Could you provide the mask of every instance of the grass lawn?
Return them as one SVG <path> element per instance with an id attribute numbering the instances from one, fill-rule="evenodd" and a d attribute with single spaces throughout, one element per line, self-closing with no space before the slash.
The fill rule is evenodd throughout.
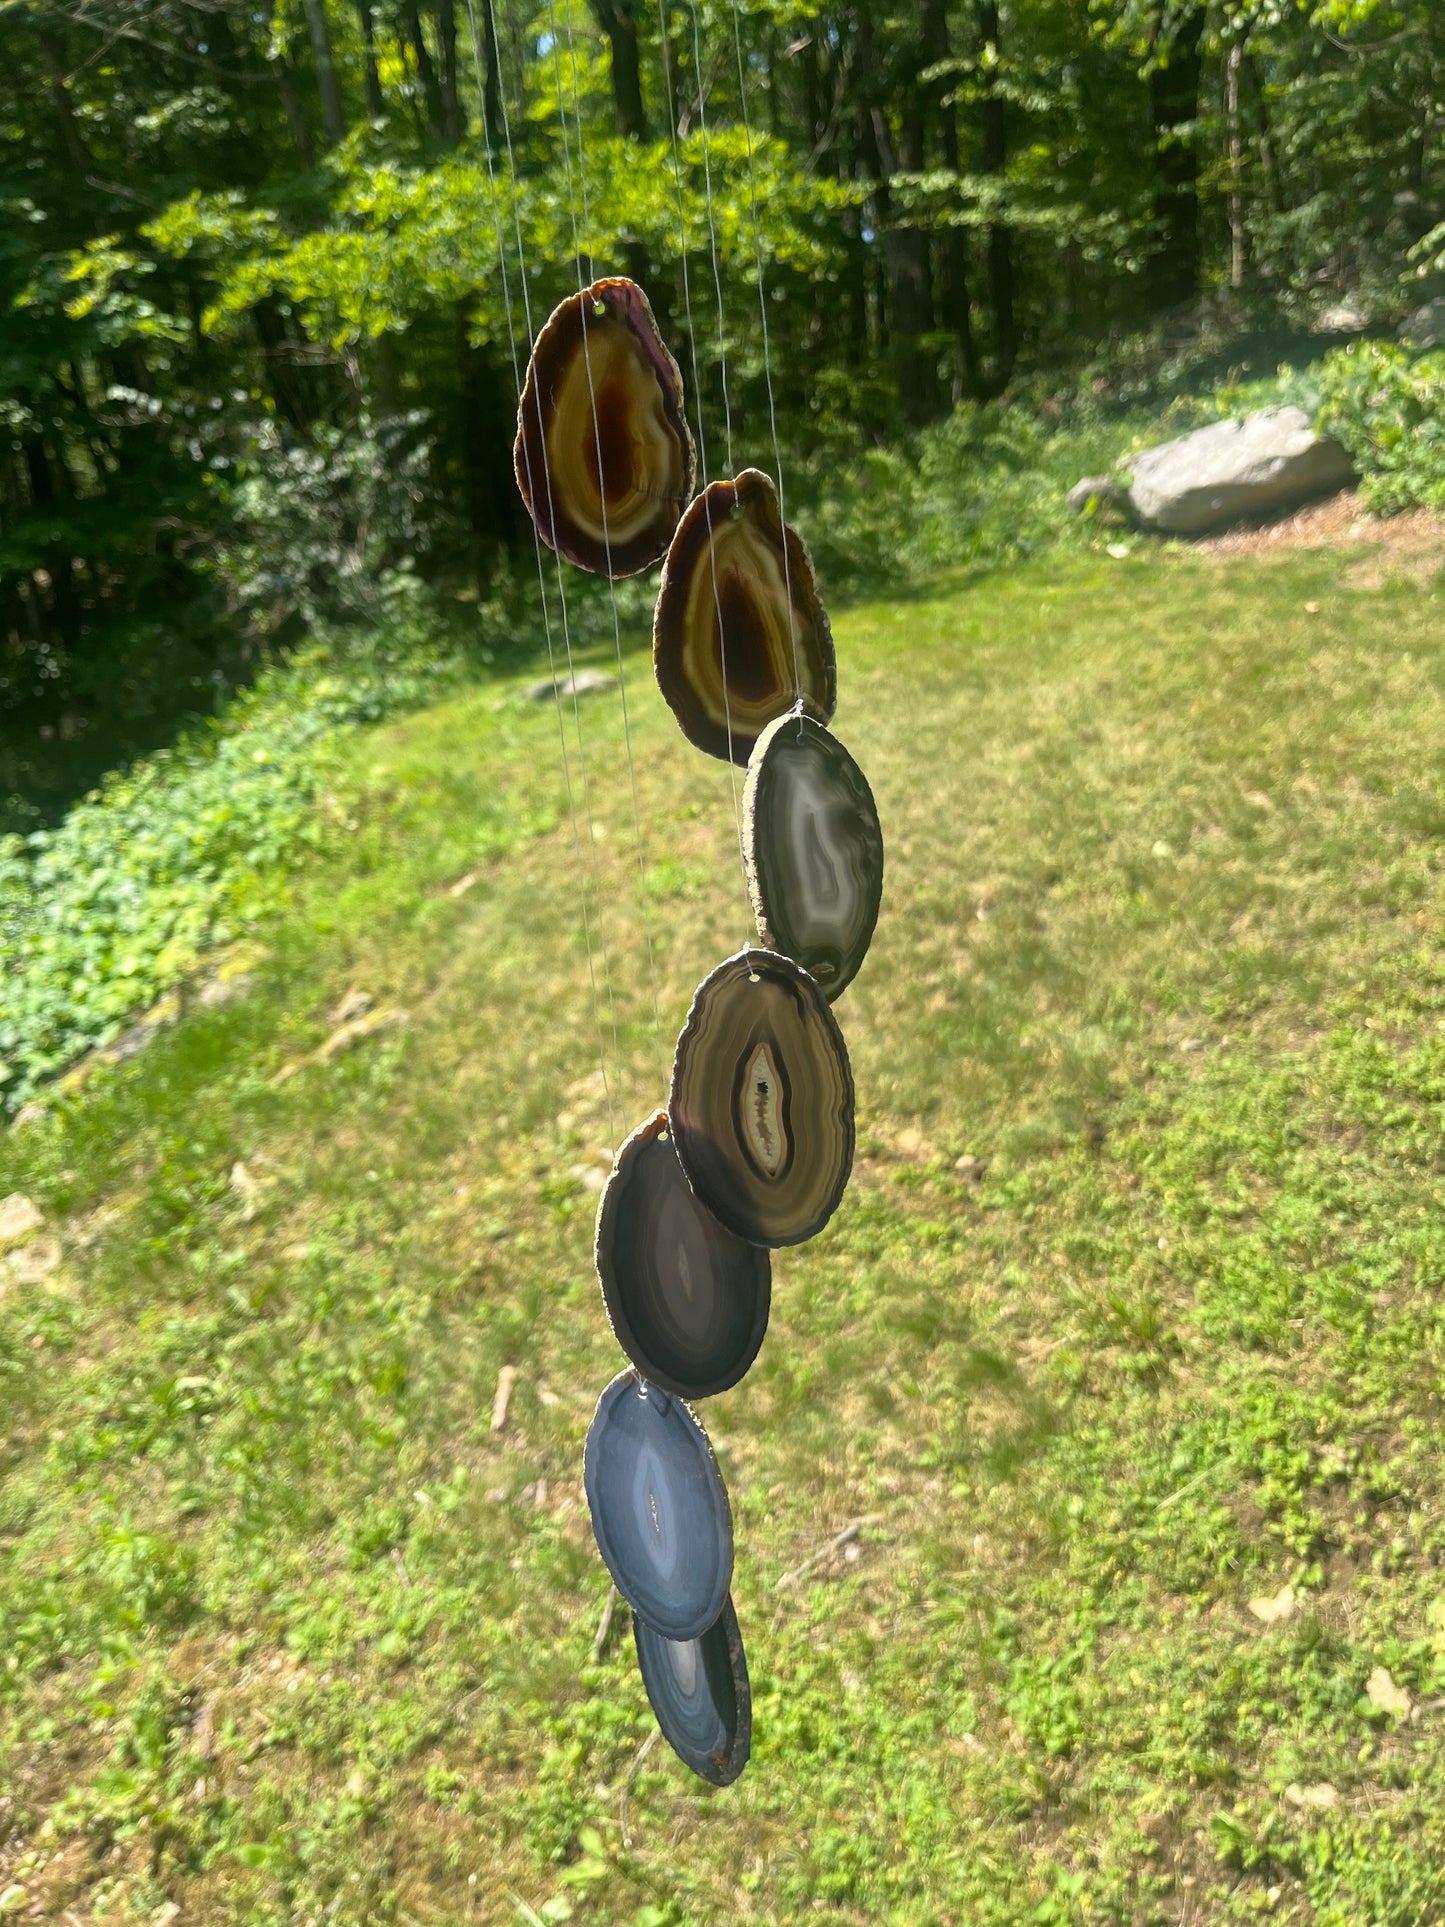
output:
<path id="1" fill-rule="evenodd" d="M 772 1328 L 752 1374 L 702 1410 L 732 1494 L 756 1744 L 742 1782 L 717 1794 L 657 1746 L 623 1622 L 593 1658 L 606 1584 L 581 1497 L 581 1442 L 595 1397 L 618 1366 L 589 1259 L 597 1183 L 614 1143 L 654 1106 L 693 984 L 750 932 L 727 773 L 683 742 L 636 654 L 628 678 L 660 1027 L 655 1022 L 618 701 L 586 699 L 605 1093 L 552 710 L 501 684 L 356 738 L 330 849 L 304 873 L 252 997 L 198 1016 L 0 1148 L 0 1192 L 32 1197 L 47 1221 L 0 1269 L 0 1919 L 187 1923 L 865 1923 L 1282 1922 L 1401 1927 L 1445 1919 L 1445 975 L 1441 955 L 1445 601 L 1418 584 L 1357 589 L 1329 552 L 1221 562 L 1142 550 L 1129 559 L 1048 562 L 839 615 L 840 731 L 873 778 L 889 848 L 884 913 L 865 971 L 838 1005 L 859 1086 L 859 1157 L 845 1205 L 817 1242 L 776 1258 Z M 409 1017 L 318 1063 L 332 1008 L 355 988 Z M 859 1518 L 857 1541 L 786 1587 L 778 1582 Z M 517 1371 L 505 1428 L 491 1425 L 501 1367 Z"/>

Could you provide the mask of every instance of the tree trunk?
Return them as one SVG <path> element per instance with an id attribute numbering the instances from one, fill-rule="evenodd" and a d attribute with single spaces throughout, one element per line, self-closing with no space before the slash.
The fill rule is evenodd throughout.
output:
<path id="1" fill-rule="evenodd" d="M 436 13 L 441 70 L 441 83 L 444 137 L 453 145 L 461 141 L 465 130 L 458 85 L 455 0 L 437 0 Z"/>
<path id="2" fill-rule="evenodd" d="M 1183 19 L 1149 78 L 1154 144 L 1154 214 L 1158 240 L 1150 266 L 1150 291 L 1157 308 L 1169 308 L 1191 300 L 1198 291 L 1200 264 L 1197 151 L 1192 132 L 1179 132 L 1197 118 L 1202 61 L 1201 45 L 1206 7 L 1198 5 Z"/>
<path id="3" fill-rule="evenodd" d="M 311 169 L 315 163 L 315 156 L 309 132 L 290 69 L 283 55 L 277 52 L 271 59 L 271 70 L 293 142 L 304 167 Z"/>
<path id="4" fill-rule="evenodd" d="M 328 145 L 338 144 L 344 137 L 346 130 L 329 29 L 323 0 L 302 0 L 314 59 L 323 123 Z"/>
<path id="5" fill-rule="evenodd" d="M 50 90 L 60 126 L 63 144 L 68 161 L 81 180 L 87 180 L 93 170 L 90 157 L 80 133 L 70 101 L 67 83 L 64 41 L 54 29 L 46 29 L 40 36 Z"/>
<path id="6" fill-rule="evenodd" d="M 365 94 L 368 116 L 373 120 L 382 119 L 385 110 L 376 58 L 373 9 L 370 0 L 356 0 L 357 13 L 363 41 Z"/>
<path id="7" fill-rule="evenodd" d="M 1013 370 L 1017 352 L 1011 231 L 1004 221 L 995 221 L 987 229 L 987 263 L 993 326 L 993 386 L 997 392 L 1005 388 Z M 1007 168 L 1007 137 L 1006 104 L 995 79 L 991 81 L 980 107 L 983 171 L 1001 179 Z M 997 0 L 981 0 L 978 11 L 981 48 L 994 50 L 994 72 L 1002 52 Z"/>
<path id="8" fill-rule="evenodd" d="M 493 0 L 482 0 L 483 70 L 483 87 L 482 110 L 484 140 L 494 149 L 500 146 L 503 136 L 501 102 L 501 67 Z"/>
<path id="9" fill-rule="evenodd" d="M 1229 169 L 1228 214 L 1231 239 L 1231 261 L 1230 284 L 1232 289 L 1242 289 L 1244 281 L 1245 245 L 1242 186 L 1242 145 L 1240 111 L 1240 75 L 1243 52 L 1243 40 L 1237 37 L 1230 46 L 1226 64 L 1226 111 Z"/>
<path id="10" fill-rule="evenodd" d="M 941 323 L 953 333 L 955 342 L 955 368 L 952 401 L 975 398 L 979 391 L 977 357 L 972 328 L 966 240 L 962 228 L 950 227 L 935 239 Z M 938 86 L 938 153 L 945 169 L 957 176 L 960 158 L 956 105 L 951 96 L 951 83 L 946 76 Z M 931 66 L 947 60 L 950 52 L 947 17 L 947 0 L 927 0 L 924 19 L 925 57 Z"/>
<path id="11" fill-rule="evenodd" d="M 402 17 L 413 51 L 426 105 L 427 122 L 433 137 L 439 140 L 444 137 L 445 113 L 437 72 L 424 36 L 417 0 L 405 0 Z"/>
<path id="12" fill-rule="evenodd" d="M 599 24 L 608 39 L 611 51 L 611 71 L 616 131 L 625 137 L 647 138 L 648 132 L 641 88 L 638 24 L 639 0 L 593 0 L 593 8 Z"/>

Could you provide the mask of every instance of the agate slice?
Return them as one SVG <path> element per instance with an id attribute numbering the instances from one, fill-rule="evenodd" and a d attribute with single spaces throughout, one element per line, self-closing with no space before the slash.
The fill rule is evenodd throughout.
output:
<path id="1" fill-rule="evenodd" d="M 768 1253 L 727 1231 L 695 1197 L 679 1164 L 665 1111 L 659 1111 L 622 1144 L 599 1206 L 595 1257 L 608 1315 L 618 1342 L 648 1383 L 685 1397 L 710 1396 L 738 1383 L 757 1355 L 769 1318 L 771 1271 Z"/>
<path id="2" fill-rule="evenodd" d="M 643 1380 L 630 1368 L 613 1380 L 600 1399 L 584 1447 L 584 1485 L 599 1550 L 617 1588 L 640 1621 L 669 1640 L 695 1640 L 715 1622 L 727 1598 L 733 1563 L 732 1523 L 727 1494 L 704 1431 L 682 1401 Z"/>
<path id="3" fill-rule="evenodd" d="M 832 1002 L 855 976 L 871 943 L 881 901 L 884 859 L 882 837 L 874 799 L 862 771 L 842 743 L 820 724 L 800 715 L 779 719 L 760 735 L 750 760 L 744 796 L 743 842 L 749 890 L 763 943 L 801 963 Z"/>
<path id="4" fill-rule="evenodd" d="M 669 1641 L 634 1618 L 634 1631 L 640 1672 L 661 1732 L 681 1760 L 696 1774 L 714 1785 L 725 1786 L 737 1779 L 749 1759 L 751 1743 L 751 1697 L 744 1650 L 734 1607 L 729 1596 L 715 1624 L 697 1640 Z"/>
<path id="5" fill-rule="evenodd" d="M 854 1151 L 854 1087 L 843 1035 L 818 985 L 794 960 L 775 952 L 747 947 L 715 969 L 698 988 L 676 1050 L 669 1101 L 669 1120 L 679 1161 L 695 1193 L 726 1228 L 748 1242 L 774 1248 L 803 1242 L 823 1229 L 845 1190 Z"/>
<path id="6" fill-rule="evenodd" d="M 518 487 L 543 539 L 566 558 L 588 570 L 619 577 L 643 571 L 665 553 L 694 490 L 695 455 L 684 415 L 681 373 L 660 337 L 647 297 L 633 281 L 616 278 L 600 280 L 556 308 L 535 342 L 520 407 L 514 461 Z"/>
<path id="7" fill-rule="evenodd" d="M 654 665 L 659 686 L 689 740 L 708 753 L 745 766 L 761 730 L 799 702 L 822 722 L 831 718 L 836 704 L 836 659 L 827 616 L 819 600 L 811 559 L 801 538 L 781 521 L 775 485 L 763 472 L 749 468 L 733 482 L 716 481 L 694 500 L 679 524 L 667 556 L 654 621 Z"/>

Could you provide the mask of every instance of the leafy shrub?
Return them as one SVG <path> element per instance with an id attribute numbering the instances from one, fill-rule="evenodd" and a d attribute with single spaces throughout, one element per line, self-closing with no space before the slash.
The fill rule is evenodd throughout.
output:
<path id="1" fill-rule="evenodd" d="M 400 577 L 390 584 L 381 629 L 365 639 L 341 633 L 262 675 L 254 689 L 236 698 L 225 716 L 108 779 L 51 830 L 0 838 L 0 1111 L 10 1111 L 84 1052 L 113 1042 L 134 1015 L 194 972 L 203 953 L 251 927 L 278 903 L 288 862 L 323 834 L 315 803 L 332 764 L 337 731 L 422 701 L 463 670 L 460 653 L 439 641 L 419 583 Z"/>
<path id="2" fill-rule="evenodd" d="M 1386 514 L 1414 507 L 1445 507 L 1445 351 L 1414 357 L 1401 346 L 1377 341 L 1359 341 L 1328 355 L 1320 367 L 1321 407 L 1317 423 L 1345 446 L 1361 476 L 1361 493 L 1373 509 Z"/>

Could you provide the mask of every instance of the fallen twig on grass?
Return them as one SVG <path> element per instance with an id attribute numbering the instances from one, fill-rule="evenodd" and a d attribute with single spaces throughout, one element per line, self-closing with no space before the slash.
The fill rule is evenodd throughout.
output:
<path id="1" fill-rule="evenodd" d="M 627 1808 L 628 1792 L 632 1781 L 659 1737 L 659 1729 L 654 1728 L 643 1742 L 622 1783 L 619 1804 L 619 1822 L 624 1847 L 630 1851 L 633 1845 L 627 1820 Z"/>
<path id="2" fill-rule="evenodd" d="M 611 1631 L 615 1608 L 620 1597 L 615 1586 L 610 1586 L 608 1594 L 595 1635 L 592 1650 L 594 1663 L 601 1661 Z"/>
<path id="3" fill-rule="evenodd" d="M 850 1523 L 822 1547 L 777 1581 L 777 1590 L 787 1589 L 856 1540 L 865 1528 L 881 1523 L 881 1515 L 864 1515 Z"/>

